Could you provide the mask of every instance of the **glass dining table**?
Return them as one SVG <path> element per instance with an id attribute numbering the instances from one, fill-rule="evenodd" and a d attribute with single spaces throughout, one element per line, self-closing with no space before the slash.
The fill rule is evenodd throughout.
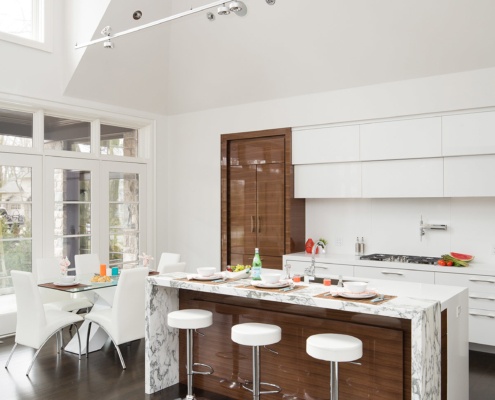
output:
<path id="1" fill-rule="evenodd" d="M 76 277 L 76 281 L 72 284 L 67 284 L 58 282 L 39 284 L 38 286 L 43 288 L 57 290 L 76 295 L 93 295 L 93 305 L 92 309 L 106 309 L 111 308 L 116 289 L 119 279 L 119 275 L 110 276 L 109 282 L 93 282 L 91 281 L 95 274 L 84 274 Z M 97 351 L 101 349 L 109 337 L 104 330 L 100 328 L 97 324 L 93 324 L 90 332 L 89 345 L 89 352 Z M 89 322 L 85 320 L 79 329 L 81 340 L 81 353 L 86 354 L 86 339 Z M 65 351 L 71 352 L 77 354 L 79 350 L 77 338 L 75 335 L 65 347 Z M 160 274 L 155 271 L 150 271 L 150 276 Z"/>

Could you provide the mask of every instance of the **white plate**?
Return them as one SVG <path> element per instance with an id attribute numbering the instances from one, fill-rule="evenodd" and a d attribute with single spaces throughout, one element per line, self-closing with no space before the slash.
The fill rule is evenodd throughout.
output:
<path id="1" fill-rule="evenodd" d="M 253 280 L 252 282 L 251 280 L 251 285 L 256 287 L 263 288 L 282 288 L 286 287 L 290 285 L 290 282 L 287 280 L 280 281 L 275 283 L 265 283 L 261 281 L 257 281 Z"/>
<path id="2" fill-rule="evenodd" d="M 208 276 L 203 276 L 196 274 L 191 276 L 191 279 L 195 280 L 210 281 L 220 279 L 224 278 L 222 277 L 224 276 L 220 273 L 218 273 Z"/>
<path id="3" fill-rule="evenodd" d="M 341 292 L 337 293 L 337 295 L 338 295 L 345 298 L 354 299 L 365 299 L 374 297 L 378 294 L 375 292 L 368 291 L 361 293 Z"/>
<path id="4" fill-rule="evenodd" d="M 52 283 L 56 286 L 66 287 L 64 286 L 74 286 L 79 284 L 79 281 L 75 280 L 75 281 L 71 283 L 59 282 L 54 282 Z"/>

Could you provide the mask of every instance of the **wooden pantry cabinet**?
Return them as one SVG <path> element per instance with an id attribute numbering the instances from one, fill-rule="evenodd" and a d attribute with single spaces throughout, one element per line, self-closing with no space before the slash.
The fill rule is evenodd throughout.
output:
<path id="1" fill-rule="evenodd" d="M 278 129 L 241 133 L 225 134 L 221 136 L 221 244 L 222 248 L 221 261 L 223 270 L 228 265 L 251 264 L 255 247 L 259 248 L 264 267 L 282 269 L 282 255 L 304 249 L 305 231 L 305 199 L 294 199 L 293 169 L 291 159 L 291 128 Z"/>

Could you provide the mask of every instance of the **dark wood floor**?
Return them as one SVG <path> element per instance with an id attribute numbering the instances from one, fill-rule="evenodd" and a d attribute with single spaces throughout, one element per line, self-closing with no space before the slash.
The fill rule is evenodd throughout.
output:
<path id="1" fill-rule="evenodd" d="M 118 356 L 110 342 L 105 345 L 102 351 L 91 353 L 88 361 L 83 357 L 80 362 L 75 354 L 61 352 L 57 357 L 55 340 L 51 339 L 41 351 L 28 378 L 25 374 L 34 352 L 34 350 L 18 345 L 7 371 L 4 366 L 14 342 L 14 337 L 4 338 L 0 348 L 0 399 L 5 400 L 49 400 L 109 400 L 118 399 L 135 400 L 162 399 L 173 400 L 185 396 L 185 389 L 181 384 L 152 395 L 144 395 L 144 340 L 134 342 L 129 346 L 120 346 L 128 369 L 122 370 Z M 495 399 L 495 355 L 470 351 L 470 400 L 484 400 Z M 197 391 L 196 395 L 207 397 L 211 400 L 229 400 L 223 397 Z M 64 332 L 65 339 L 69 338 L 69 332 Z"/>

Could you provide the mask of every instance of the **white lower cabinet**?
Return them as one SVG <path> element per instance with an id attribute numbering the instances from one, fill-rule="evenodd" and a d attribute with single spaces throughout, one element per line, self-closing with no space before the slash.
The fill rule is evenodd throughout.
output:
<path id="1" fill-rule="evenodd" d="M 316 266 L 315 271 L 315 276 L 332 276 L 336 275 L 349 276 L 353 276 L 353 265 L 347 265 L 327 263 L 322 263 L 317 259 L 315 263 Z M 286 262 L 291 265 L 291 275 L 297 274 L 300 275 L 304 275 L 305 270 L 312 264 L 309 260 L 308 262 L 302 261 L 297 261 L 286 259 Z"/>
<path id="2" fill-rule="evenodd" d="M 467 287 L 469 291 L 469 341 L 472 343 L 495 346 L 495 335 L 492 333 L 495 332 L 495 277 L 491 276 L 443 273 L 435 273 L 435 283 L 437 284 L 454 286 Z"/>
<path id="3" fill-rule="evenodd" d="M 434 284 L 435 282 L 434 272 L 411 270 L 392 268 L 369 267 L 365 266 L 354 266 L 354 276 L 358 277 L 374 279 L 380 279 L 397 281 L 425 283 Z"/>

